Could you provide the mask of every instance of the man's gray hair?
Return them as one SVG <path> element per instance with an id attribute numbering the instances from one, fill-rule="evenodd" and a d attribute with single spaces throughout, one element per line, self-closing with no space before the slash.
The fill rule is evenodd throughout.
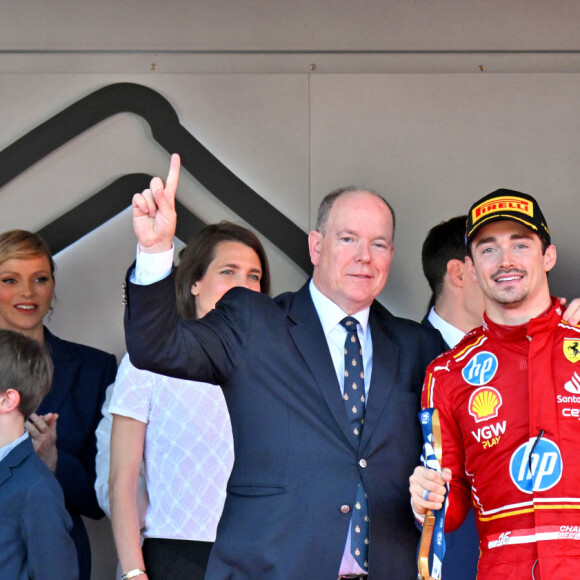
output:
<path id="1" fill-rule="evenodd" d="M 321 202 L 319 206 L 315 228 L 315 230 L 325 235 L 329 217 L 332 208 L 337 199 L 343 195 L 360 191 L 369 193 L 375 196 L 385 203 L 392 215 L 393 225 L 393 238 L 394 240 L 395 226 L 395 213 L 390 203 L 382 196 L 372 189 L 351 185 L 336 189 L 326 195 Z"/>

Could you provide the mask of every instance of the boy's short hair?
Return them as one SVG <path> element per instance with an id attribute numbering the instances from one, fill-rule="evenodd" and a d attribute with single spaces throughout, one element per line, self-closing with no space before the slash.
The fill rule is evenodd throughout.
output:
<path id="1" fill-rule="evenodd" d="M 22 334 L 11 330 L 0 329 L 0 392 L 4 392 L 10 389 L 16 390 L 20 395 L 20 401 L 19 410 L 25 418 L 36 410 L 50 389 L 52 381 L 53 369 L 52 360 L 46 348 L 37 341 Z"/>

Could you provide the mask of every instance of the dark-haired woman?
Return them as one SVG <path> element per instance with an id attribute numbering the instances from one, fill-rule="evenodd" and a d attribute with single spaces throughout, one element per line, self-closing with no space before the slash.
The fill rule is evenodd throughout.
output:
<path id="1" fill-rule="evenodd" d="M 114 415 L 111 442 L 110 506 L 117 550 L 124 575 L 138 579 L 183 578 L 203 580 L 208 559 L 225 499 L 226 484 L 233 462 L 233 447 L 230 421 L 223 395 L 219 386 L 167 377 L 134 368 L 126 355 L 121 364 L 108 410 Z M 235 286 L 243 286 L 256 291 L 269 293 L 269 269 L 264 249 L 255 235 L 244 228 L 227 222 L 205 227 L 182 252 L 176 278 L 178 311 L 181 317 L 201 317 L 211 310 L 226 291 Z M 149 499 L 143 532 L 144 542 L 141 546 L 138 506 L 138 478 L 143 458 Z"/>

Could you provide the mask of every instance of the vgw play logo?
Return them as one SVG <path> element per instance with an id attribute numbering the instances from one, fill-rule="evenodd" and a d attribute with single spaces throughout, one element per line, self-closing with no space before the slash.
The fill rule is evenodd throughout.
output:
<path id="1" fill-rule="evenodd" d="M 560 450 L 556 444 L 548 439 L 541 439 L 531 438 L 528 442 L 520 446 L 514 453 L 510 461 L 510 476 L 517 488 L 526 493 L 548 490 L 557 484 L 562 476 L 563 466 Z"/>

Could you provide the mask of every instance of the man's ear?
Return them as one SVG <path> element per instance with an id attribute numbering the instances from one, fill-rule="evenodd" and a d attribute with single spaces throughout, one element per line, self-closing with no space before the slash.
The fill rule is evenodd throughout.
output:
<path id="1" fill-rule="evenodd" d="M 447 274 L 451 281 L 455 286 L 462 287 L 465 283 L 464 278 L 465 274 L 463 266 L 463 262 L 457 259 L 452 259 L 447 262 L 447 268 L 446 266 Z"/>
<path id="2" fill-rule="evenodd" d="M 546 249 L 544 256 L 544 267 L 546 272 L 549 272 L 555 265 L 557 260 L 557 256 L 556 247 L 553 245 L 549 245 Z"/>
<path id="3" fill-rule="evenodd" d="M 309 252 L 311 261 L 314 266 L 318 266 L 320 258 L 320 251 L 323 235 L 318 231 L 311 231 L 308 238 Z"/>
<path id="4" fill-rule="evenodd" d="M 8 389 L 0 393 L 0 413 L 6 413 L 11 412 L 19 407 L 20 403 L 20 393 L 14 389 Z"/>

